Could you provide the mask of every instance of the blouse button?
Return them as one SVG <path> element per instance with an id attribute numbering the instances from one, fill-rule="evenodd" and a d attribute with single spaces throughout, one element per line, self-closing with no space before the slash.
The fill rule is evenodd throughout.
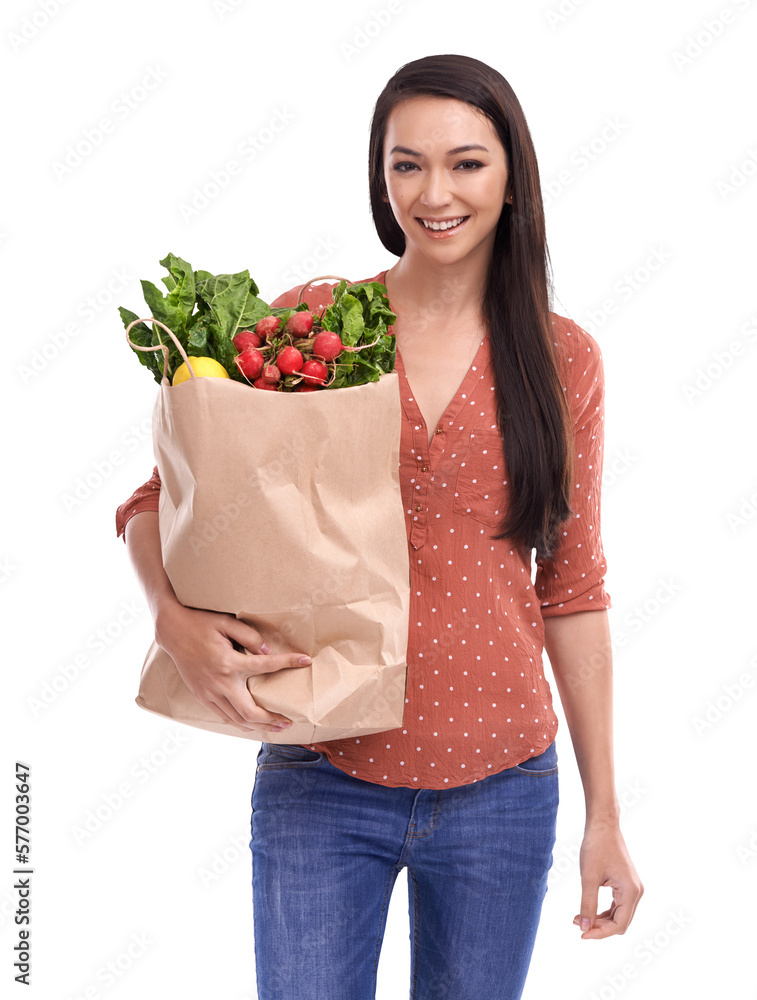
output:
<path id="1" fill-rule="evenodd" d="M 434 432 L 435 434 L 439 434 L 443 433 L 443 429 L 439 427 L 437 427 Z"/>
<path id="2" fill-rule="evenodd" d="M 419 512 L 423 509 L 422 508 L 420 505 L 417 505 L 415 509 Z"/>
<path id="3" fill-rule="evenodd" d="M 425 466 L 424 465 L 421 469 L 422 472 L 426 472 L 427 471 L 427 467 Z"/>

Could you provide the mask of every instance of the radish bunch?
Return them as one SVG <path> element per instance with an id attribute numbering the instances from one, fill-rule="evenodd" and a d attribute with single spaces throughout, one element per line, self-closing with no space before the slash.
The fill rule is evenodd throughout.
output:
<path id="1" fill-rule="evenodd" d="M 352 347 L 343 344 L 338 333 L 321 329 L 319 317 L 309 310 L 293 311 L 282 326 L 282 316 L 268 315 L 258 321 L 253 329 L 241 330 L 231 339 L 238 353 L 234 361 L 240 373 L 256 388 L 267 390 L 310 392 L 327 387 L 333 382 L 339 357 L 346 352 L 350 354 L 375 346 L 369 343 Z"/>
<path id="2" fill-rule="evenodd" d="M 150 320 L 140 320 L 133 311 L 118 307 L 138 361 L 151 372 L 157 384 L 179 368 L 187 356 L 213 359 L 233 380 L 269 391 L 292 391 L 307 392 L 361 385 L 394 371 L 396 346 L 391 328 L 396 318 L 388 301 L 386 286 L 376 281 L 351 283 L 342 278 L 332 290 L 332 302 L 316 315 L 303 302 L 293 307 L 271 307 L 262 297 L 248 270 L 217 274 L 195 269 L 185 260 L 170 253 L 160 263 L 170 272 L 163 278 L 166 294 L 150 281 L 141 281 Z M 164 330 L 167 326 L 174 337 L 168 342 Z"/>

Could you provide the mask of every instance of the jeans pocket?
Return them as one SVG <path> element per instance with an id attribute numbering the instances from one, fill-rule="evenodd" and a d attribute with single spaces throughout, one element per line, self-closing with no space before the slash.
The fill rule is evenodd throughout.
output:
<path id="1" fill-rule="evenodd" d="M 312 766 L 321 762 L 325 755 L 321 752 L 315 751 L 304 745 L 292 744 L 279 744 L 269 743 L 264 741 L 261 746 L 257 769 Z"/>
<path id="2" fill-rule="evenodd" d="M 555 741 L 542 753 L 532 756 L 514 767 L 512 770 L 536 776 L 546 776 L 558 773 L 558 759 L 556 747 Z"/>

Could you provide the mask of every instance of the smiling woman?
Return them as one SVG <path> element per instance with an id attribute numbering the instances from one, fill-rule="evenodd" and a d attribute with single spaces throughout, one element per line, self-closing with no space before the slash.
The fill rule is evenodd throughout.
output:
<path id="1" fill-rule="evenodd" d="M 387 287 L 399 322 L 395 330 L 415 390 L 423 378 L 432 393 L 440 375 L 430 337 L 418 338 L 417 323 L 445 300 L 445 309 L 433 329 L 454 328 L 457 344 L 467 336 L 469 362 L 476 337 L 490 329 L 498 419 L 508 460 L 511 502 L 501 521 L 501 537 L 523 538 L 540 558 L 552 558 L 560 524 L 571 514 L 572 451 L 569 446 L 572 418 L 563 391 L 565 363 L 554 345 L 549 312 L 551 281 L 538 167 L 530 132 L 519 101 L 506 80 L 493 68 L 469 57 L 450 55 L 417 60 L 402 68 L 379 95 L 373 115 L 369 153 L 370 203 L 379 236 L 386 247 L 402 259 L 388 272 Z M 417 364 L 409 356 L 404 330 L 416 329 Z M 463 218 L 454 228 L 441 230 L 441 223 Z M 465 351 L 461 346 L 458 366 L 464 364 Z M 412 309 L 416 323 L 407 323 Z"/>
<path id="2" fill-rule="evenodd" d="M 256 974 L 260 1000 L 356 1000 L 375 996 L 377 967 L 392 888 L 402 867 L 410 877 L 411 996 L 428 998 L 519 1000 L 524 989 L 552 863 L 558 802 L 557 720 L 543 662 L 546 649 L 561 697 L 584 788 L 587 821 L 581 852 L 581 902 L 574 919 L 586 940 L 625 932 L 644 890 L 619 830 L 612 752 L 612 664 L 600 515 L 604 400 L 603 361 L 598 343 L 575 323 L 550 311 L 549 262 L 537 161 L 523 111 L 507 81 L 494 69 L 471 57 L 439 54 L 405 64 L 387 83 L 374 108 L 369 145 L 369 188 L 378 237 L 398 261 L 369 279 L 385 283 L 395 315 L 396 363 L 402 409 L 399 468 L 410 566 L 410 613 L 403 725 L 390 731 L 305 745 L 262 743 L 252 793 L 252 849 Z M 246 687 L 250 656 L 233 661 L 231 639 L 237 640 L 266 672 L 289 666 L 246 624 L 231 631 L 223 615 L 179 605 L 162 568 L 157 516 L 159 481 L 153 480 L 120 508 L 119 522 L 155 616 L 157 641 L 172 650 L 186 682 L 250 721 L 259 711 Z M 321 286 L 305 295 L 311 309 L 329 303 L 331 288 Z M 297 285 L 274 300 L 275 307 L 295 304 L 306 287 Z M 613 887 L 612 907 L 597 914 L 601 885 Z"/>
<path id="3" fill-rule="evenodd" d="M 510 193 L 505 198 L 508 176 L 505 152 L 491 123 L 464 103 L 453 99 L 420 97 L 407 98 L 395 108 L 388 121 L 385 143 L 389 149 L 385 169 L 386 194 L 381 196 L 390 204 L 395 219 L 411 241 L 422 249 L 425 240 L 444 243 L 455 234 L 454 255 L 468 254 L 475 247 L 485 256 L 491 256 L 496 230 L 503 204 L 513 202 Z M 420 152 L 401 143 L 404 136 L 429 136 Z M 446 149 L 445 144 L 458 138 L 474 139 Z"/>
<path id="4" fill-rule="evenodd" d="M 601 351 L 589 333 L 550 311 L 549 263 L 537 162 L 524 114 L 510 86 L 496 70 L 468 56 L 443 55 L 419 59 L 402 67 L 386 85 L 374 108 L 369 149 L 370 202 L 378 235 L 399 261 L 376 277 L 386 285 L 393 312 L 404 419 L 399 461 L 412 570 L 406 706 L 402 730 L 281 750 L 263 744 L 253 795 L 253 878 L 259 988 L 284 983 L 278 997 L 304 996 L 316 981 L 329 998 L 373 997 L 387 901 L 400 867 L 410 874 L 411 995 L 516 1000 L 522 996 L 552 859 L 558 798 L 557 722 L 541 660 L 546 647 L 559 686 L 585 790 L 588 821 L 582 851 L 582 898 L 574 921 L 588 939 L 625 932 L 643 891 L 619 830 L 611 745 L 611 664 L 600 518 L 604 387 Z M 611 909 L 597 914 L 599 885 L 613 888 Z M 287 798 L 287 825 L 278 822 L 276 804 Z M 536 585 L 530 579 L 532 547 L 536 549 Z M 297 903 L 304 886 L 308 904 Z"/>

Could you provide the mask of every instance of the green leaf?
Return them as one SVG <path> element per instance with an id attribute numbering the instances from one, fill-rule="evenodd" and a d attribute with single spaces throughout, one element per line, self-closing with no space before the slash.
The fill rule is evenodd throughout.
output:
<path id="1" fill-rule="evenodd" d="M 129 333 L 130 339 L 141 346 L 146 346 L 151 343 L 151 332 L 144 322 L 140 322 L 133 327 Z M 119 313 L 126 328 L 133 322 L 139 318 L 137 314 L 128 310 L 123 307 L 118 307 Z M 141 356 L 144 352 L 138 352 Z"/>
<path id="2" fill-rule="evenodd" d="M 261 319 L 265 316 L 271 314 L 271 310 L 270 306 L 256 295 L 252 294 L 248 299 L 244 310 L 239 320 L 238 328 L 242 329 L 251 328 Z M 251 283 L 254 288 L 254 283 Z"/>
<path id="3" fill-rule="evenodd" d="M 216 359 L 226 370 L 229 375 L 237 380 L 244 380 L 235 363 L 235 359 L 238 353 L 230 339 L 224 335 L 222 331 L 218 330 L 213 342 L 216 354 Z"/>
<path id="4" fill-rule="evenodd" d="M 153 324 L 153 330 L 151 340 L 153 346 L 163 345 L 167 346 L 169 350 L 167 368 L 166 367 L 167 374 L 170 379 L 178 366 L 183 363 L 183 359 L 173 340 L 162 328 L 157 326 L 157 324 Z M 164 358 L 164 352 L 161 350 L 154 353 L 159 365 L 162 377 Z M 186 343 L 182 341 L 182 345 L 186 349 Z"/>
<path id="5" fill-rule="evenodd" d="M 339 305 L 341 316 L 342 332 L 341 330 L 342 342 L 347 346 L 354 346 L 358 343 L 365 331 L 365 326 L 363 318 L 363 310 L 361 301 L 349 293 L 345 293 L 341 298 Z"/>
<path id="6" fill-rule="evenodd" d="M 196 356 L 206 356 L 208 349 L 208 325 L 203 316 L 202 321 L 194 323 L 189 334 L 188 342 L 187 353 Z"/>
<path id="7" fill-rule="evenodd" d="M 338 302 L 344 294 L 348 287 L 350 287 L 350 283 L 343 278 L 335 287 L 333 290 L 332 295 L 334 302 Z"/>
<path id="8" fill-rule="evenodd" d="M 152 317 L 168 326 L 177 337 L 183 342 L 182 336 L 185 332 L 187 318 L 182 309 L 174 304 L 168 297 L 164 297 L 158 288 L 152 282 L 142 279 L 141 284 L 146 301 Z"/>
<path id="9" fill-rule="evenodd" d="M 189 264 L 181 258 L 170 253 L 159 263 L 170 271 L 169 277 L 162 279 L 168 290 L 167 298 L 171 306 L 180 311 L 185 317 L 181 330 L 186 329 L 186 324 L 193 311 L 196 293 L 194 272 Z"/>
<path id="10" fill-rule="evenodd" d="M 151 371 L 158 382 L 162 381 L 162 352 L 134 351 L 140 363 Z M 140 322 L 130 329 L 129 336 L 134 343 L 140 346 L 150 346 L 152 342 L 152 333 L 145 323 Z M 136 314 L 122 307 L 118 307 L 125 329 L 132 322 L 139 318 Z"/>
<path id="11" fill-rule="evenodd" d="M 341 327 L 339 310 L 336 305 L 329 305 L 324 311 L 321 318 L 322 329 L 341 334 Z"/>
<path id="12" fill-rule="evenodd" d="M 396 347 L 395 338 L 388 334 L 388 327 L 397 319 L 389 305 L 385 286 L 378 282 L 367 282 L 350 285 L 343 280 L 333 289 L 333 303 L 324 310 L 322 321 L 323 328 L 336 332 L 347 347 L 358 347 L 362 344 L 366 345 L 364 351 L 352 352 L 343 352 L 337 360 L 335 378 L 330 387 L 337 388 L 377 380 L 382 374 L 394 371 Z"/>
<path id="13" fill-rule="evenodd" d="M 213 275 L 205 271 L 197 271 L 196 292 L 208 305 L 218 326 L 228 338 L 232 338 L 239 328 L 241 320 L 248 308 L 248 300 L 256 298 L 252 288 L 257 292 L 257 287 L 250 277 L 249 272 L 247 270 L 234 274 Z M 255 308 L 254 303 L 250 303 L 251 315 Z"/>

